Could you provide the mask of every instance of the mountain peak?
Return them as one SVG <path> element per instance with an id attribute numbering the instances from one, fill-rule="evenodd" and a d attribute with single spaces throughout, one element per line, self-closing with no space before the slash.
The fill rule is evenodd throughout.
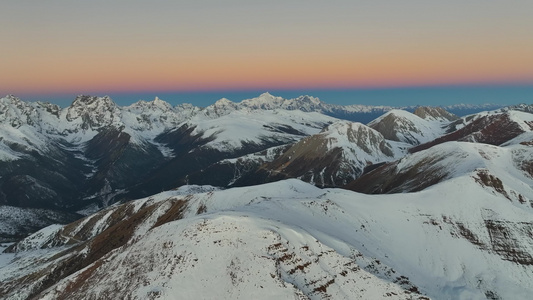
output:
<path id="1" fill-rule="evenodd" d="M 382 153 L 389 157 L 394 156 L 390 145 L 385 140 L 382 134 L 375 130 L 359 122 L 339 121 L 325 127 L 321 133 L 330 138 L 334 138 L 341 147 L 353 147 L 349 144 L 354 144 L 368 154 L 372 155 L 374 153 Z"/>
<path id="2" fill-rule="evenodd" d="M 104 105 L 108 107 L 112 107 L 117 106 L 109 96 L 97 97 L 99 96 L 82 95 L 78 95 L 73 102 L 71 106 L 72 107 L 97 107 L 103 105 Z"/>
<path id="3" fill-rule="evenodd" d="M 273 95 L 268 92 L 266 92 L 262 93 L 259 97 L 260 98 L 265 98 L 269 97 L 270 98 L 274 97 Z"/>
<path id="4" fill-rule="evenodd" d="M 282 97 L 274 96 L 267 92 L 265 92 L 255 98 L 243 100 L 240 104 L 248 108 L 255 109 L 274 109 L 281 108 L 286 100 Z"/>
<path id="5" fill-rule="evenodd" d="M 319 98 L 307 95 L 304 95 L 297 98 L 297 100 L 301 102 L 305 102 L 310 103 L 316 105 L 320 105 L 322 103 Z"/>
<path id="6" fill-rule="evenodd" d="M 447 111 L 443 108 L 442 107 L 438 107 L 420 106 L 414 111 L 414 114 L 422 118 L 423 119 L 429 120 L 446 121 L 454 121 L 458 119 L 459 119 L 459 117 Z"/>
<path id="7" fill-rule="evenodd" d="M 33 106 L 32 103 L 26 102 L 12 95 L 8 95 L 5 97 L 0 99 L 0 123 L 9 123 L 12 127 L 17 128 L 24 124 L 34 124 L 34 119 L 38 119 L 38 113 Z M 0 142 L 2 139 L 0 136 Z"/>
<path id="8" fill-rule="evenodd" d="M 417 145 L 428 142 L 443 134 L 442 126 L 440 122 L 432 122 L 407 111 L 397 109 L 393 109 L 368 124 L 368 126 L 382 134 L 385 138 L 385 139 L 402 142 L 414 145 Z"/>
<path id="9" fill-rule="evenodd" d="M 151 102 L 153 106 L 161 108 L 167 110 L 165 109 L 170 109 L 172 107 L 169 103 L 165 101 L 160 99 L 160 98 L 156 96 L 154 100 Z"/>
<path id="10" fill-rule="evenodd" d="M 85 130 L 91 128 L 98 128 L 112 123 L 117 114 L 119 114 L 118 107 L 109 96 L 100 97 L 84 95 L 79 95 L 68 109 L 66 118 L 70 122 L 77 119 L 81 119 L 81 128 Z"/>
<path id="11" fill-rule="evenodd" d="M 225 106 L 234 104 L 235 103 L 230 100 L 226 98 L 222 98 L 218 100 L 217 100 L 214 105 L 217 106 Z"/>
<path id="12" fill-rule="evenodd" d="M 18 102 L 22 101 L 21 99 L 17 97 L 12 94 L 10 94 L 6 95 L 3 99 L 6 99 L 11 101 L 12 102 Z"/>

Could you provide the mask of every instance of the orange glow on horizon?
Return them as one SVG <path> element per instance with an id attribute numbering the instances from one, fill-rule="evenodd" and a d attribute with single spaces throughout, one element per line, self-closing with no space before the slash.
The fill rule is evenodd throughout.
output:
<path id="1" fill-rule="evenodd" d="M 219 51 L 197 50 L 209 47 L 184 47 L 175 52 L 164 50 L 136 48 L 130 52 L 125 52 L 120 48 L 91 49 L 87 52 L 79 48 L 74 48 L 62 53 L 44 49 L 46 59 L 34 56 L 31 48 L 11 53 L 17 59 L 0 62 L 2 69 L 11 72 L 0 72 L 0 91 L 7 93 L 53 93 L 64 92 L 81 93 L 99 91 L 162 91 L 263 89 L 351 88 L 383 88 L 392 87 L 492 83 L 533 82 L 533 58 L 528 51 L 533 45 L 533 41 L 524 42 L 525 46 L 521 48 L 502 46 L 486 48 L 482 51 L 471 45 L 445 40 L 435 45 L 425 44 L 418 48 L 409 44 L 388 48 L 386 44 L 378 43 L 361 47 L 352 42 L 330 49 L 325 45 L 307 46 L 303 53 L 299 47 L 280 47 L 249 44 L 244 44 L 238 52 L 230 47 L 220 47 Z"/>
<path id="2" fill-rule="evenodd" d="M 99 61 L 98 65 L 90 61 L 78 61 L 64 63 L 54 62 L 43 64 L 37 68 L 18 68 L 18 74 L 0 75 L 0 88 L 9 93 L 27 92 L 38 93 L 101 91 L 184 90 L 269 89 L 336 88 L 369 88 L 436 85 L 505 82 L 533 82 L 533 67 L 526 63 L 518 56 L 508 56 L 504 61 L 488 63 L 491 57 L 465 53 L 459 58 L 436 54 L 413 57 L 405 55 L 387 57 L 376 55 L 365 55 L 350 57 L 327 57 L 317 58 L 300 56 L 297 60 L 286 57 L 269 57 L 259 60 L 218 58 L 181 61 L 171 58 L 151 64 L 140 64 L 134 59 Z M 67 64 L 69 68 L 53 67 Z"/>
<path id="3" fill-rule="evenodd" d="M 229 5 L 220 1 L 192 2 L 187 5 L 170 1 L 156 5 L 146 2 L 123 4 L 111 2 L 102 5 L 88 1 L 66 5 L 61 1 L 27 3 L 19 1 L 6 4 L 0 22 L 0 33 L 2 37 L 2 54 L 0 58 L 0 93 L 84 93 L 106 91 L 169 91 L 263 89 L 364 88 L 505 83 L 533 83 L 533 40 L 531 36 L 533 2 L 523 1 L 519 6 L 503 2 L 485 3 L 467 3 L 459 1 L 426 2 L 422 1 L 389 1 L 385 4 L 377 2 L 346 1 L 333 5 L 320 1 L 307 1 L 305 6 L 295 2 L 249 2 Z"/>

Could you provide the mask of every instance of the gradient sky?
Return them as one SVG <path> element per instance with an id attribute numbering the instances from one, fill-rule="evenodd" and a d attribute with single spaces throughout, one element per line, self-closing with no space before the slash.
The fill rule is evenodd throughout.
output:
<path id="1" fill-rule="evenodd" d="M 66 1 L 17 1 L 3 0 L 0 11 L 0 94 L 39 95 L 97 93 L 230 90 L 257 90 L 363 88 L 386 88 L 408 86 L 488 84 L 533 84 L 533 1 L 450 0 L 444 1 L 416 0 L 362 1 L 277 1 L 198 0 L 194 1 Z"/>

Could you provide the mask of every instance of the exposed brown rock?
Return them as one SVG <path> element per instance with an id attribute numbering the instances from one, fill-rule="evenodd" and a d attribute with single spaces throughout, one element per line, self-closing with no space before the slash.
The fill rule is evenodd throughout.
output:
<path id="1" fill-rule="evenodd" d="M 509 114 L 504 113 L 504 114 L 491 115 L 482 117 L 475 120 L 464 127 L 456 131 L 443 136 L 427 143 L 416 146 L 410 149 L 409 152 L 412 153 L 427 149 L 439 144 L 450 141 L 463 141 L 489 144 L 494 145 L 500 145 L 516 137 L 525 131 L 515 122 L 510 119 Z"/>
<path id="2" fill-rule="evenodd" d="M 437 107 L 419 106 L 413 113 L 423 119 L 427 119 L 431 118 L 438 119 L 444 119 L 450 121 L 454 121 L 459 119 L 459 117 L 458 116 L 447 111 L 443 108 L 441 107 Z"/>

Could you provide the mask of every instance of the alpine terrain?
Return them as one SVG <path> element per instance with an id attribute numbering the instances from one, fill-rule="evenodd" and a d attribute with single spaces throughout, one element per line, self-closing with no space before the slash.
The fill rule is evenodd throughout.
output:
<path id="1" fill-rule="evenodd" d="M 533 107 L 525 104 L 500 108 L 485 106 L 426 107 L 344 106 L 328 104 L 308 95 L 289 100 L 266 93 L 237 103 L 224 98 L 205 108 L 184 104 L 173 106 L 158 98 L 121 107 L 107 97 L 79 96 L 65 109 L 49 103 L 27 102 L 11 95 L 0 99 L 0 299 L 530 299 L 533 292 Z"/>

